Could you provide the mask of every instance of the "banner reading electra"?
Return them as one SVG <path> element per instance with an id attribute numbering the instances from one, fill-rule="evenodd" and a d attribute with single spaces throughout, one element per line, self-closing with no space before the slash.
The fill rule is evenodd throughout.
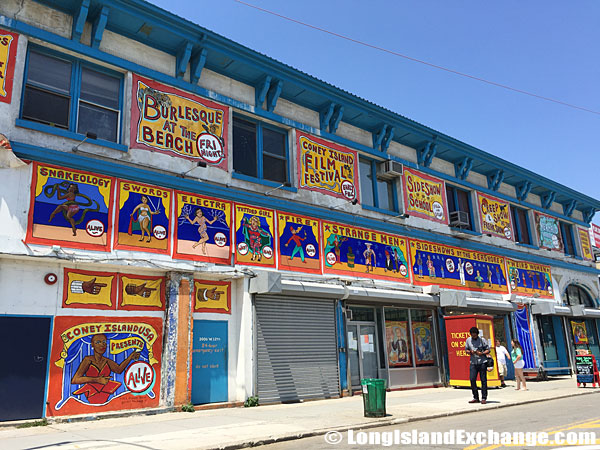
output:
<path id="1" fill-rule="evenodd" d="M 410 277 L 408 269 L 407 239 L 398 236 L 327 222 L 323 222 L 324 273 L 342 274 L 372 278 L 393 280 L 403 282 L 410 282 Z"/>
<path id="2" fill-rule="evenodd" d="M 275 267 L 276 263 L 274 251 L 275 219 L 275 212 L 269 209 L 265 209 L 239 204 L 235 204 L 235 241 L 236 245 L 235 260 L 235 264 L 241 264 L 271 267 Z"/>
<path id="3" fill-rule="evenodd" d="M 405 211 L 413 216 L 424 218 L 445 224 L 448 224 L 448 212 L 445 188 L 445 182 L 441 180 L 411 169 L 404 168 L 403 175 L 403 187 Z"/>
<path id="4" fill-rule="evenodd" d="M 552 287 L 551 268 L 548 266 L 521 261 L 514 260 L 506 258 L 509 285 L 512 293 L 525 296 L 537 296 L 545 298 L 554 298 L 553 288 Z"/>
<path id="5" fill-rule="evenodd" d="M 318 220 L 296 215 L 280 212 L 277 213 L 278 220 L 279 250 L 278 254 L 279 262 L 279 269 L 312 273 L 321 273 L 320 228 Z"/>
<path id="6" fill-rule="evenodd" d="M 508 293 L 505 270 L 505 263 L 504 258 L 494 255 L 422 241 L 410 240 L 410 251 L 414 285 L 438 285 L 442 287 L 450 287 L 465 290 L 498 293 Z"/>
<path id="7" fill-rule="evenodd" d="M 481 230 L 483 234 L 489 234 L 507 239 L 512 240 L 514 235 L 510 212 L 510 207 L 508 203 L 481 193 L 477 192 L 478 205 L 480 218 Z"/>
<path id="8" fill-rule="evenodd" d="M 51 245 L 55 244 L 67 247 L 108 251 L 110 246 L 110 227 L 112 223 L 112 202 L 114 186 L 113 178 L 85 172 L 34 163 L 31 190 L 31 198 L 26 243 Z"/>
<path id="9" fill-rule="evenodd" d="M 198 160 L 227 171 L 228 108 L 170 87 L 133 75 L 133 95 L 132 110 L 131 147 L 157 151 L 194 160 Z"/>
<path id="10" fill-rule="evenodd" d="M 299 186 L 304 189 L 316 191 L 336 197 L 359 201 L 358 178 L 357 168 L 358 160 L 356 151 L 327 142 L 312 136 L 297 132 L 297 149 Z"/>
<path id="11" fill-rule="evenodd" d="M 0 29 L 0 102 L 11 103 L 13 82 L 16 59 L 16 55 L 18 39 L 18 35 L 10 32 L 6 31 Z"/>

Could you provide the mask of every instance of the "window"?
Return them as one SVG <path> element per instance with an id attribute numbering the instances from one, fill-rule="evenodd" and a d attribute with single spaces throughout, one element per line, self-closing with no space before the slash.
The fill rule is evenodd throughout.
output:
<path id="1" fill-rule="evenodd" d="M 527 210 L 510 205 L 511 213 L 513 224 L 515 236 L 515 241 L 523 244 L 532 245 L 529 225 L 528 214 Z"/>
<path id="2" fill-rule="evenodd" d="M 288 156 L 287 133 L 283 130 L 262 123 L 244 119 L 234 116 L 233 123 L 233 144 L 234 172 L 253 178 L 262 179 L 278 183 L 285 183 L 289 182 L 288 171 Z"/>
<path id="3" fill-rule="evenodd" d="M 446 185 L 446 194 L 448 205 L 448 209 L 450 217 L 450 226 L 452 227 L 465 229 L 474 231 L 471 209 L 471 197 L 469 192 L 450 185 Z"/>
<path id="4" fill-rule="evenodd" d="M 65 56 L 57 56 L 34 49 L 30 49 L 28 56 L 21 117 L 24 119 L 81 134 L 92 133 L 99 139 L 117 143 L 120 137 L 122 77 L 112 73 Z"/>
<path id="5" fill-rule="evenodd" d="M 576 305 L 584 305 L 590 308 L 595 308 L 594 303 L 591 297 L 586 290 L 577 285 L 571 284 L 566 289 L 564 298 L 567 305 L 571 306 Z"/>
<path id="6" fill-rule="evenodd" d="M 559 222 L 561 235 L 562 240 L 564 248 L 564 254 L 572 256 L 577 256 L 574 238 L 572 225 L 563 222 Z"/>
<path id="7" fill-rule="evenodd" d="M 361 205 L 391 211 L 397 211 L 396 189 L 393 181 L 378 179 L 376 175 L 377 171 L 377 163 L 378 162 L 360 157 L 359 162 L 361 197 Z"/>
<path id="8" fill-rule="evenodd" d="M 552 316 L 542 316 L 538 316 L 538 325 L 540 332 L 544 361 L 554 361 L 559 359 L 558 356 L 554 326 Z"/>

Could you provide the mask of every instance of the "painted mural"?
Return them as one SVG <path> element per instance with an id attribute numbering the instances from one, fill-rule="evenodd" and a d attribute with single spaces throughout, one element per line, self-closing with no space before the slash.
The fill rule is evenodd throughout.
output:
<path id="1" fill-rule="evenodd" d="M 441 180 L 412 169 L 404 168 L 402 177 L 403 181 L 403 191 L 405 212 L 412 216 L 424 218 L 445 224 L 449 221 L 445 187 L 445 182 Z"/>
<path id="2" fill-rule="evenodd" d="M 212 313 L 231 314 L 231 282 L 211 280 L 194 280 L 193 307 L 193 312 L 206 313 Z"/>
<path id="3" fill-rule="evenodd" d="M 594 260 L 590 239 L 590 235 L 589 230 L 577 227 L 577 230 L 579 238 L 581 244 L 582 256 L 585 259 L 590 260 Z"/>
<path id="4" fill-rule="evenodd" d="M 227 152 L 228 122 L 229 108 L 188 93 L 140 77 L 133 74 L 132 112 L 131 147 L 157 151 L 202 162 L 226 170 L 228 165 Z"/>
<path id="5" fill-rule="evenodd" d="M 535 219 L 539 240 L 539 244 L 540 248 L 544 248 L 561 252 L 565 251 L 564 250 L 563 244 L 560 233 L 560 228 L 558 219 L 536 211 L 535 214 Z"/>
<path id="6" fill-rule="evenodd" d="M 169 253 L 170 245 L 170 223 L 172 190 L 128 181 L 119 180 L 118 186 L 116 227 L 114 241 L 114 248 L 119 249 L 125 249 L 161 253 Z"/>
<path id="7" fill-rule="evenodd" d="M 525 296 L 538 296 L 544 298 L 554 298 L 554 294 L 552 284 L 551 268 L 548 266 L 521 261 L 514 260 L 506 258 L 506 261 L 509 285 L 512 293 Z"/>
<path id="8" fill-rule="evenodd" d="M 166 282 L 165 277 L 157 276 L 147 276 L 127 274 L 119 274 L 119 309 L 124 310 L 165 310 L 165 300 Z"/>
<path id="9" fill-rule="evenodd" d="M 0 29 L 0 102 L 11 103 L 13 87 L 14 72 L 16 61 L 16 55 L 19 35 Z"/>
<path id="10" fill-rule="evenodd" d="M 433 364 L 434 362 L 431 326 L 430 322 L 419 322 L 413 321 L 412 326 L 413 340 L 415 348 L 415 359 L 416 365 L 426 365 Z"/>
<path id="11" fill-rule="evenodd" d="M 64 271 L 63 294 L 63 308 L 76 308 L 105 309 L 112 310 L 116 309 L 116 291 L 117 277 L 115 273 L 81 270 L 65 268 Z"/>
<path id="12" fill-rule="evenodd" d="M 388 360 L 388 365 L 390 368 L 412 366 L 412 361 L 410 343 L 410 338 L 408 334 L 408 321 L 386 321 L 385 323 L 386 331 L 386 345 Z"/>
<path id="13" fill-rule="evenodd" d="M 268 209 L 258 208 L 246 205 L 235 203 L 235 241 L 236 245 L 235 260 L 235 264 L 241 264 L 271 267 L 275 267 L 276 263 L 274 247 L 275 225 L 275 211 Z"/>
<path id="14" fill-rule="evenodd" d="M 398 281 L 409 283 L 410 279 L 408 264 L 407 240 L 403 237 L 322 221 L 323 234 L 324 273 L 343 274 Z"/>
<path id="15" fill-rule="evenodd" d="M 48 394 L 48 416 L 57 416 L 92 413 L 104 411 L 135 409 L 158 406 L 160 391 L 160 375 L 162 347 L 162 319 L 143 317 L 112 318 L 102 317 L 78 317 L 60 316 L 55 318 L 52 345 Z"/>
<path id="16" fill-rule="evenodd" d="M 80 171 L 34 163 L 29 216 L 26 243 L 56 245 L 77 248 L 108 251 L 110 247 L 110 233 L 112 221 L 112 202 L 114 186 L 113 178 Z"/>
<path id="17" fill-rule="evenodd" d="M 479 210 L 481 229 L 481 233 L 501 237 L 510 240 L 514 240 L 514 231 L 510 211 L 510 207 L 509 203 L 487 195 L 477 192 L 477 203 Z"/>
<path id="18" fill-rule="evenodd" d="M 576 322 L 578 321 L 571 320 L 571 325 L 573 336 L 574 341 L 573 341 L 575 345 L 581 345 L 589 343 L 586 324 L 585 321 Z"/>
<path id="19" fill-rule="evenodd" d="M 351 200 L 355 199 L 359 202 L 358 175 L 358 159 L 356 151 L 323 140 L 297 131 L 297 156 L 299 187 L 304 189 L 316 191 L 332 196 Z"/>
<path id="20" fill-rule="evenodd" d="M 278 250 L 278 257 L 279 269 L 312 273 L 321 273 L 320 227 L 320 223 L 318 220 L 292 214 L 277 212 L 278 228 L 278 237 L 279 241 Z"/>
<path id="21" fill-rule="evenodd" d="M 410 240 L 410 251 L 414 285 L 436 285 L 458 289 L 476 291 L 498 293 L 508 293 L 504 258 L 499 256 L 422 241 Z"/>
<path id="22" fill-rule="evenodd" d="M 181 259 L 190 259 L 225 264 L 231 264 L 231 241 L 232 207 L 231 202 L 184 192 L 176 192 L 176 209 L 177 223 L 175 231 L 175 246 L 174 257 Z"/>

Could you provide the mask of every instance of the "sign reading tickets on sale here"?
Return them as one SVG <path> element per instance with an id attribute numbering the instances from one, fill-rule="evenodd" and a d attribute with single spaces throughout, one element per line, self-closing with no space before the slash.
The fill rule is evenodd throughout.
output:
<path id="1" fill-rule="evenodd" d="M 172 155 L 204 162 L 209 165 L 227 170 L 228 108 L 173 88 L 133 75 L 133 98 L 137 100 L 132 102 L 131 139 L 132 147 L 158 151 Z"/>
<path id="2" fill-rule="evenodd" d="M 357 166 L 358 162 L 357 154 L 354 150 L 333 144 L 297 131 L 298 164 L 299 186 L 304 189 L 316 191 L 329 195 L 350 200 L 359 199 Z"/>
<path id="3" fill-rule="evenodd" d="M 16 53 L 17 49 L 18 35 L 0 29 L 0 102 L 11 103 L 12 89 L 14 74 L 14 68 L 16 61 Z"/>
<path id="4" fill-rule="evenodd" d="M 510 212 L 510 207 L 508 203 L 478 192 L 477 195 L 481 229 L 483 234 L 490 234 L 512 240 L 514 235 Z"/>
<path id="5" fill-rule="evenodd" d="M 586 229 L 581 228 L 577 228 L 581 244 L 582 252 L 582 257 L 585 259 L 592 260 L 594 259 L 592 250 L 591 245 L 589 231 Z"/>
<path id="6" fill-rule="evenodd" d="M 405 212 L 412 216 L 421 217 L 445 224 L 448 224 L 448 212 L 444 181 L 414 170 L 405 168 L 403 172 L 403 190 L 404 196 Z"/>

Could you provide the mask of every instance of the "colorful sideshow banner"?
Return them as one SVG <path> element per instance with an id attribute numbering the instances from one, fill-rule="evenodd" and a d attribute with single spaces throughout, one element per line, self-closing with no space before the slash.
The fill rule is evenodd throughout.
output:
<path id="1" fill-rule="evenodd" d="M 116 273 L 79 270 L 64 268 L 63 296 L 62 308 L 74 308 L 105 309 L 112 310 L 116 309 Z"/>
<path id="2" fill-rule="evenodd" d="M 128 274 L 119 274 L 119 290 L 120 294 L 119 309 L 124 310 L 165 310 L 165 298 L 166 282 L 165 277 L 155 276 L 147 276 Z"/>
<path id="3" fill-rule="evenodd" d="M 592 260 L 594 259 L 591 245 L 590 238 L 589 230 L 577 227 L 577 231 L 579 236 L 582 252 L 582 257 L 588 260 Z"/>
<path id="4" fill-rule="evenodd" d="M 509 240 L 513 240 L 514 234 L 510 211 L 510 207 L 509 203 L 487 195 L 477 192 L 477 200 L 478 204 L 481 228 L 482 233 L 501 237 Z"/>
<path id="5" fill-rule="evenodd" d="M 321 192 L 321 193 L 349 200 L 355 199 L 359 201 L 358 176 L 358 159 L 356 151 L 323 140 L 297 131 L 297 158 L 299 182 L 299 186 L 304 189 Z"/>
<path id="6" fill-rule="evenodd" d="M 112 223 L 112 202 L 115 179 L 86 172 L 34 163 L 33 170 L 30 207 L 26 243 L 54 245 L 77 248 L 108 251 L 110 247 L 110 227 Z"/>
<path id="7" fill-rule="evenodd" d="M 415 348 L 415 353 L 416 365 L 426 365 L 434 363 L 434 358 L 433 354 L 431 326 L 430 322 L 412 322 L 412 326 L 413 340 Z"/>
<path id="8" fill-rule="evenodd" d="M 170 250 L 170 225 L 172 190 L 121 180 L 118 184 L 116 229 L 114 239 L 114 248 L 134 250 L 168 254 Z"/>
<path id="9" fill-rule="evenodd" d="M 58 416 L 144 408 L 158 406 L 160 393 L 160 375 L 162 347 L 162 319 L 145 317 L 110 318 L 104 317 L 78 317 L 60 316 L 55 318 L 48 386 L 48 416 Z"/>
<path id="10" fill-rule="evenodd" d="M 194 280 L 194 291 L 193 296 L 194 300 L 193 307 L 193 312 L 204 313 L 212 313 L 231 314 L 231 282 L 208 280 Z"/>
<path id="11" fill-rule="evenodd" d="M 544 298 L 554 298 L 554 294 L 552 285 L 551 268 L 548 266 L 521 261 L 514 260 L 506 258 L 506 261 L 509 285 L 512 293 L 525 296 L 531 296 L 535 295 Z"/>
<path id="12" fill-rule="evenodd" d="M 498 293 L 508 293 L 504 258 L 495 255 L 462 249 L 455 247 L 415 240 L 410 240 L 410 250 L 414 284 L 419 285 L 436 285 L 465 290 Z"/>
<path id="13" fill-rule="evenodd" d="M 236 246 L 235 259 L 235 264 L 242 264 L 269 267 L 276 267 L 274 248 L 275 224 L 275 213 L 273 210 L 258 208 L 246 205 L 235 203 L 235 242 Z"/>
<path id="14" fill-rule="evenodd" d="M 558 219 L 536 211 L 535 214 L 535 220 L 540 242 L 540 248 L 544 248 L 557 251 L 563 252 L 564 250 L 563 244 L 560 233 L 560 228 Z"/>
<path id="15" fill-rule="evenodd" d="M 571 320 L 571 324 L 574 341 L 574 345 L 581 345 L 589 343 L 587 333 L 587 329 L 585 321 L 578 322 Z"/>
<path id="16" fill-rule="evenodd" d="M 410 283 L 410 277 L 408 266 L 407 239 L 397 236 L 329 222 L 322 222 L 323 232 L 324 273 L 363 276 L 369 278 L 387 279 Z"/>
<path id="17" fill-rule="evenodd" d="M 600 248 L 600 226 L 599 226 L 595 224 L 591 224 L 592 244 L 595 247 Z"/>
<path id="18" fill-rule="evenodd" d="M 430 176 L 418 171 L 412 169 L 404 168 L 403 175 L 403 182 L 404 204 L 405 212 L 412 216 L 421 217 L 441 223 L 448 224 L 448 211 L 444 181 Z"/>
<path id="19" fill-rule="evenodd" d="M 231 264 L 231 241 L 232 207 L 231 202 L 221 200 L 183 192 L 176 192 L 176 210 L 177 224 L 175 230 L 175 245 L 174 258 L 189 259 L 225 264 Z"/>
<path id="20" fill-rule="evenodd" d="M 188 93 L 140 77 L 133 74 L 133 94 L 131 127 L 131 147 L 157 151 L 171 155 L 204 162 L 227 171 L 227 145 L 229 108 Z"/>
<path id="21" fill-rule="evenodd" d="M 320 224 L 318 220 L 292 214 L 277 212 L 278 224 L 278 237 L 279 241 L 278 250 L 278 257 L 279 269 L 286 270 L 314 273 L 321 273 L 320 228 Z"/>
<path id="22" fill-rule="evenodd" d="M 0 29 L 0 102 L 11 103 L 12 92 L 13 88 L 14 71 L 16 62 L 16 55 L 19 35 Z"/>
<path id="23" fill-rule="evenodd" d="M 412 366 L 410 342 L 408 334 L 408 321 L 385 321 L 386 333 L 386 345 L 388 361 L 388 365 L 390 368 L 399 367 Z"/>

